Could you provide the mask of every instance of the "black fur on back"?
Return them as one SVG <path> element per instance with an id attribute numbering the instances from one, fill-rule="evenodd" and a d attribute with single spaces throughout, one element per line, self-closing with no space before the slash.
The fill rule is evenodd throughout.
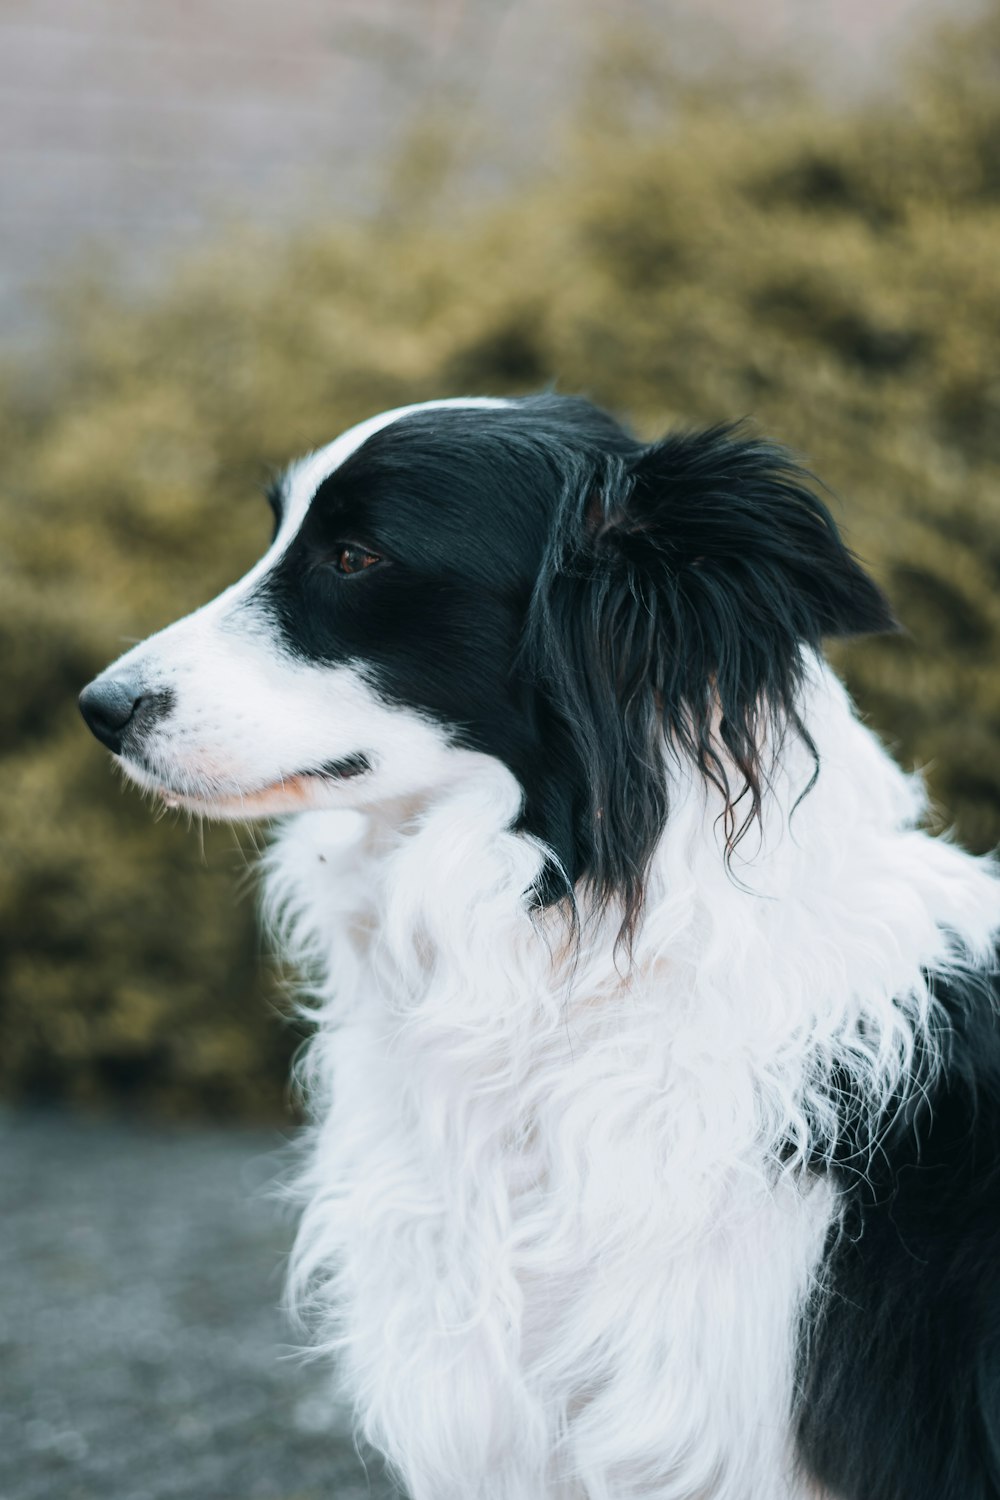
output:
<path id="1" fill-rule="evenodd" d="M 820 1286 L 804 1321 L 800 1378 L 799 1444 L 804 1462 L 836 1500 L 996 1500 L 1000 1493 L 1000 1028 L 997 1020 L 1000 986 L 994 973 L 965 972 L 934 981 L 945 1061 L 937 1076 L 912 1090 L 907 1104 L 881 1121 L 874 1141 L 865 1141 L 846 1119 L 842 1150 L 831 1171 L 841 1196 L 841 1219 L 828 1244 Z"/>

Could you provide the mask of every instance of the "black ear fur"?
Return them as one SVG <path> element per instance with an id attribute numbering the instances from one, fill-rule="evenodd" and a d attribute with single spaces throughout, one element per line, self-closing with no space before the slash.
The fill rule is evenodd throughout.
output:
<path id="1" fill-rule="evenodd" d="M 830 512 L 811 486 L 810 477 L 785 451 L 732 426 L 666 438 L 571 485 L 531 603 L 525 644 L 534 675 L 553 703 L 577 755 L 580 781 L 573 880 L 586 880 L 601 906 L 622 902 L 622 939 L 630 943 L 640 914 L 647 869 L 668 814 L 665 752 L 689 758 L 724 795 L 727 858 L 760 809 L 770 767 L 790 727 L 813 747 L 796 705 L 803 672 L 803 648 L 818 648 L 822 638 L 890 630 L 896 626 L 887 600 L 844 545 Z"/>

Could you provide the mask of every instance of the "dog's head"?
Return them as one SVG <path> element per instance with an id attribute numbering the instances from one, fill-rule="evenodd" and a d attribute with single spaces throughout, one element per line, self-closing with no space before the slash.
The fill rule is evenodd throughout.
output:
<path id="1" fill-rule="evenodd" d="M 667 818 L 668 757 L 685 758 L 720 789 L 731 812 L 730 843 L 758 809 L 766 776 L 764 745 L 777 745 L 789 724 L 805 734 L 796 709 L 805 652 L 825 637 L 877 631 L 893 625 L 886 601 L 842 543 L 829 512 L 785 452 L 726 427 L 642 445 L 610 417 L 582 400 L 545 396 L 531 399 L 433 402 L 384 414 L 358 426 L 290 469 L 270 493 L 276 528 L 270 550 L 244 578 L 209 604 L 131 650 L 80 695 L 85 720 L 134 780 L 171 804 L 221 819 L 257 818 L 318 808 L 385 808 L 430 798 L 488 757 L 507 765 L 523 789 L 522 825 L 553 851 L 543 900 L 585 883 L 601 903 L 618 902 L 627 928 L 636 921 L 648 862 Z"/>

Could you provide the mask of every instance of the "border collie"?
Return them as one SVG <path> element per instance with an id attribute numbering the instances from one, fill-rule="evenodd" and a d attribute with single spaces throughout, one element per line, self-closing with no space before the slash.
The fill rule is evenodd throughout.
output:
<path id="1" fill-rule="evenodd" d="M 267 865 L 268 914 L 306 977 L 316 1031 L 303 1070 L 315 1118 L 291 1285 L 346 1376 L 362 1433 L 384 1453 L 413 1500 L 980 1500 L 1000 1495 L 1000 1057 L 995 1008 L 1000 889 L 990 865 L 921 830 L 925 796 L 864 727 L 821 655 L 821 640 L 893 628 L 889 605 L 846 547 L 808 475 L 782 450 L 734 426 L 642 442 L 583 399 L 429 401 L 368 419 L 290 469 L 271 491 L 275 538 L 260 563 L 216 600 L 129 651 L 81 694 L 83 717 L 133 781 L 171 806 L 218 819 L 280 819 Z"/>

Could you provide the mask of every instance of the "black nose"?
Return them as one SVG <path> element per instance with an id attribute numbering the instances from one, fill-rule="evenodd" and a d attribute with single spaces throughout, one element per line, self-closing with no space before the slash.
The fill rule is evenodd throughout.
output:
<path id="1" fill-rule="evenodd" d="M 126 680 L 110 678 L 99 678 L 84 689 L 78 700 L 81 713 L 92 733 L 114 753 L 121 753 L 125 728 L 132 726 L 133 732 L 146 728 L 168 708 L 167 694 L 143 692 L 137 685 Z"/>

